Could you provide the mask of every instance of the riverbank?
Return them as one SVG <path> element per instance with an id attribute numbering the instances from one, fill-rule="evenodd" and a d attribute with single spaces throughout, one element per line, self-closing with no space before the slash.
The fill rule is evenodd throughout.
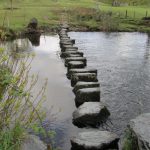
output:
<path id="1" fill-rule="evenodd" d="M 16 1 L 13 1 L 12 10 L 10 3 L 3 0 L 0 3 L 0 13 L 1 17 L 0 20 L 1 24 L 0 26 L 4 27 L 8 29 L 12 29 L 17 35 L 24 30 L 27 26 L 31 18 L 38 18 L 40 28 L 45 30 L 46 32 L 51 31 L 58 31 L 59 25 L 62 20 L 67 20 L 70 26 L 72 31 L 118 31 L 133 32 L 137 31 L 142 32 L 150 32 L 150 20 L 143 20 L 142 18 L 146 17 L 150 17 L 150 9 L 149 5 L 145 3 L 146 4 L 135 6 L 128 6 L 112 7 L 110 3 L 106 3 L 98 2 L 91 0 L 81 0 L 77 3 L 76 1 L 64 0 L 55 1 L 53 0 L 49 0 L 43 1 L 39 0 L 35 3 L 33 0 L 29 1 L 25 0 L 20 2 Z"/>

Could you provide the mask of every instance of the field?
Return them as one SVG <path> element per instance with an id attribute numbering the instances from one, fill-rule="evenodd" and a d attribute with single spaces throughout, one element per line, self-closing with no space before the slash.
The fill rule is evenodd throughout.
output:
<path id="1" fill-rule="evenodd" d="M 97 18 L 98 14 L 103 13 L 112 13 L 115 20 L 119 21 L 119 25 L 118 30 L 122 31 L 126 31 L 139 30 L 139 24 L 140 24 L 140 30 L 146 31 L 150 31 L 150 27 L 144 24 L 141 24 L 141 19 L 146 16 L 150 16 L 150 6 L 147 0 L 143 2 L 141 1 L 143 5 L 132 6 L 128 6 L 114 7 L 111 6 L 111 2 L 108 0 L 107 3 L 100 2 L 95 0 L 21 0 L 13 0 L 13 10 L 11 10 L 11 5 L 10 0 L 1 0 L 0 3 L 0 26 L 4 26 L 15 30 L 19 30 L 25 27 L 28 23 L 31 18 L 36 17 L 39 21 L 40 25 L 44 25 L 49 26 L 54 29 L 59 24 L 62 19 L 63 21 L 63 13 L 67 14 L 67 19 L 72 26 L 76 28 L 82 27 L 84 28 L 85 27 L 89 29 L 94 30 L 101 28 L 102 28 L 101 21 L 94 18 Z"/>

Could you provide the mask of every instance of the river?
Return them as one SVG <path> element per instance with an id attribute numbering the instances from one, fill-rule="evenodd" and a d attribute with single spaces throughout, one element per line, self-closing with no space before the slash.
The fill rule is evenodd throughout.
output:
<path id="1" fill-rule="evenodd" d="M 111 114 L 110 118 L 103 128 L 116 133 L 121 136 L 122 136 L 125 129 L 130 119 L 134 118 L 144 112 L 150 112 L 150 36 L 143 33 L 114 33 L 92 32 L 70 32 L 69 34 L 72 39 L 76 39 L 76 46 L 78 46 L 80 50 L 84 52 L 85 57 L 87 57 L 87 64 L 90 68 L 94 68 L 98 70 L 98 78 L 101 85 L 101 101 L 106 104 Z M 36 55 L 31 65 L 31 74 L 39 74 L 39 79 L 35 89 L 35 94 L 40 89 L 45 78 L 48 78 L 48 83 L 46 93 L 46 100 L 43 105 L 43 107 L 47 112 L 47 117 L 44 124 L 47 129 L 52 129 L 56 131 L 56 145 L 60 147 L 63 150 L 69 150 L 71 146 L 70 143 L 70 138 L 81 130 L 72 125 L 72 112 L 76 109 L 74 101 L 74 95 L 69 81 L 66 77 L 67 70 L 64 66 L 63 60 L 59 56 L 60 51 L 59 44 L 59 35 L 42 35 L 40 38 L 40 43 L 34 46 L 31 43 L 28 39 L 20 39 L 0 45 L 10 50 L 16 43 L 18 48 L 22 49 L 26 52 L 35 53 Z M 52 121 L 51 120 L 52 113 L 56 115 L 56 119 Z"/>

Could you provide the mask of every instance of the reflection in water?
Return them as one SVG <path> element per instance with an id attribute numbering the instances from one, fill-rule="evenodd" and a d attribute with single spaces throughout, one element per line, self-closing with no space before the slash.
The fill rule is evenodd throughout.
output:
<path id="1" fill-rule="evenodd" d="M 150 47 L 150 38 L 147 34 L 135 33 L 112 33 L 108 34 L 102 33 L 93 33 L 89 32 L 85 33 L 71 32 L 70 34 L 71 38 L 76 39 L 76 46 L 78 46 L 80 50 L 82 50 L 87 58 L 88 66 L 98 69 L 98 77 L 101 84 L 101 101 L 105 102 L 109 109 L 111 113 L 111 117 L 110 117 L 112 124 L 108 123 L 109 130 L 117 133 L 121 136 L 130 119 L 134 118 L 140 114 L 146 112 L 150 112 L 150 100 L 149 102 L 150 96 L 149 92 L 150 90 L 150 61 L 149 57 Z"/>
<path id="2" fill-rule="evenodd" d="M 25 53 L 35 53 L 36 55 L 31 65 L 31 74 L 38 74 L 38 82 L 33 92 L 36 95 L 39 90 L 45 79 L 46 78 L 48 78 L 48 84 L 46 92 L 46 96 L 47 98 L 43 105 L 43 109 L 45 109 L 47 113 L 47 116 L 45 122 L 43 122 L 43 126 L 48 130 L 55 130 L 56 132 L 56 137 L 55 137 L 57 142 L 56 145 L 60 147 L 61 147 L 62 150 L 69 150 L 71 146 L 70 143 L 70 138 L 78 132 L 78 129 L 74 126 L 72 124 L 72 113 L 75 109 L 74 98 L 70 84 L 69 80 L 67 80 L 66 75 L 66 69 L 59 56 L 60 49 L 59 46 L 59 37 L 56 35 L 52 36 L 41 36 L 40 39 L 40 45 L 38 46 L 33 46 L 29 40 L 27 39 L 18 39 L 12 42 L 7 42 L 2 44 L 1 46 L 5 47 L 11 54 L 14 58 L 18 52 Z M 45 142 L 49 144 L 50 140 L 49 138 L 42 138 Z M 56 116 L 56 120 L 52 120 L 52 118 L 53 114 L 57 114 Z"/>
<path id="3" fill-rule="evenodd" d="M 40 38 L 41 34 L 39 33 L 35 33 L 37 34 L 28 34 L 27 36 L 29 40 L 32 44 L 34 46 L 39 46 L 40 44 Z"/>

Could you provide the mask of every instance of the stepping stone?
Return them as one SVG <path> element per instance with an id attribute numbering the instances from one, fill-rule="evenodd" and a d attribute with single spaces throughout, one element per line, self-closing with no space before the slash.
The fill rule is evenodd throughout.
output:
<path id="1" fill-rule="evenodd" d="M 77 47 L 73 47 L 71 48 L 67 48 L 63 51 L 65 52 L 70 51 L 78 51 L 78 48 Z"/>
<path id="2" fill-rule="evenodd" d="M 76 94 L 79 89 L 87 88 L 91 88 L 100 87 L 100 86 L 99 82 L 79 82 L 81 81 L 77 82 L 77 83 L 74 87 L 73 92 Z"/>
<path id="3" fill-rule="evenodd" d="M 60 37 L 60 40 L 71 40 L 70 37 L 64 37 L 66 38 Z"/>
<path id="4" fill-rule="evenodd" d="M 71 48 L 78 49 L 78 47 L 74 47 L 69 45 L 64 46 L 62 47 L 62 51 L 65 51 L 66 48 Z"/>
<path id="5" fill-rule="evenodd" d="M 64 44 L 60 44 L 60 48 L 62 49 L 67 46 L 73 46 L 73 44 L 71 43 L 62 43 Z"/>
<path id="6" fill-rule="evenodd" d="M 68 73 L 67 72 L 67 77 L 70 79 L 73 74 L 76 73 L 95 73 L 97 76 L 97 70 L 95 69 L 86 68 L 82 69 L 70 69 Z"/>
<path id="7" fill-rule="evenodd" d="M 85 57 L 68 57 L 70 58 L 66 58 L 65 61 L 65 66 L 67 67 L 69 62 L 72 61 L 82 61 L 85 65 L 86 67 L 86 63 L 87 61 Z"/>
<path id="8" fill-rule="evenodd" d="M 73 39 L 68 39 L 70 38 L 67 39 L 63 38 L 65 39 L 60 39 L 60 43 L 71 42 L 73 44 L 75 44 L 75 40 Z"/>
<path id="9" fill-rule="evenodd" d="M 131 120 L 129 126 L 131 133 L 131 134 L 133 137 L 133 139 L 130 139 L 134 142 L 131 144 L 134 144 L 135 149 L 140 150 L 149 150 L 150 148 L 150 113 L 145 113 L 140 115 L 134 119 Z M 135 142 L 137 143 L 135 146 Z"/>
<path id="10" fill-rule="evenodd" d="M 71 57 L 73 55 L 77 55 L 79 57 L 83 57 L 83 52 L 80 52 L 76 51 L 78 52 L 74 51 L 69 51 L 65 52 L 62 52 L 61 55 L 62 58 Z"/>
<path id="11" fill-rule="evenodd" d="M 77 68 L 84 68 L 86 66 L 84 62 L 82 61 L 72 61 L 68 62 L 68 69 Z"/>
<path id="12" fill-rule="evenodd" d="M 60 38 L 68 38 L 68 35 L 66 34 L 62 34 L 58 36 L 60 36 Z"/>
<path id="13" fill-rule="evenodd" d="M 93 73 L 75 73 L 71 75 L 71 85 L 74 86 L 75 86 L 75 84 L 79 81 L 92 82 L 97 82 L 98 81 L 97 76 L 97 74 Z"/>
<path id="14" fill-rule="evenodd" d="M 85 102 L 99 102 L 100 100 L 100 88 L 86 88 L 82 89 L 79 89 L 76 94 L 75 102 L 77 107 L 81 105 Z"/>
<path id="15" fill-rule="evenodd" d="M 77 52 L 79 50 L 77 49 L 65 49 L 65 52 L 72 51 L 73 52 Z"/>
<path id="16" fill-rule="evenodd" d="M 72 146 L 71 150 L 101 150 L 116 149 L 118 150 L 118 144 L 119 138 L 116 134 L 106 131 L 101 131 L 97 129 L 88 129 L 90 130 L 83 131 L 79 133 L 78 134 L 77 136 L 72 138 L 71 140 L 71 144 Z"/>
<path id="17" fill-rule="evenodd" d="M 70 41 L 68 40 L 64 41 L 66 40 L 62 41 L 60 41 L 60 45 L 67 44 L 74 44 Z"/>
<path id="18" fill-rule="evenodd" d="M 69 25 L 65 24 L 64 24 L 60 27 L 63 29 L 67 29 L 68 30 L 69 29 Z"/>
<path id="19" fill-rule="evenodd" d="M 81 106 L 80 105 L 78 109 L 73 112 L 73 124 L 79 127 L 80 128 L 82 128 L 88 126 L 95 127 L 99 127 L 100 125 L 100 124 L 104 123 L 110 114 L 107 108 L 100 102 L 87 102 L 83 103 Z"/>

